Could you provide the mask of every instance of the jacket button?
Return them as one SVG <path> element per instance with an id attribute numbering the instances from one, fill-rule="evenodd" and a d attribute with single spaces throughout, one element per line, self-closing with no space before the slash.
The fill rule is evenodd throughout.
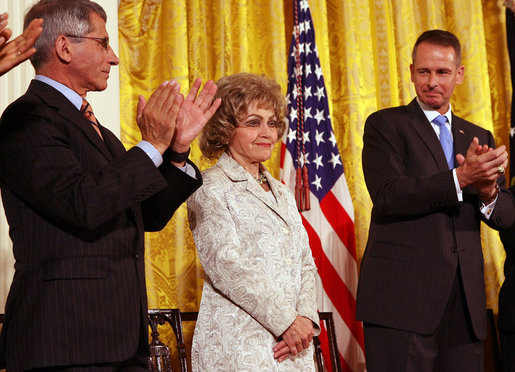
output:
<path id="1" fill-rule="evenodd" d="M 456 254 L 458 251 L 457 247 L 453 246 L 452 248 L 451 246 L 451 252 L 454 254 Z"/>

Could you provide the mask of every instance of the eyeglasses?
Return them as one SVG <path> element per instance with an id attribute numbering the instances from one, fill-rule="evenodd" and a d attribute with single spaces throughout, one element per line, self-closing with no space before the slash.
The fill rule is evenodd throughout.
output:
<path id="1" fill-rule="evenodd" d="M 80 36 L 76 35 L 65 34 L 65 36 L 70 37 L 76 38 L 89 39 L 94 40 L 100 43 L 105 50 L 107 50 L 109 47 L 109 39 L 108 37 L 104 38 L 96 37 Z"/>

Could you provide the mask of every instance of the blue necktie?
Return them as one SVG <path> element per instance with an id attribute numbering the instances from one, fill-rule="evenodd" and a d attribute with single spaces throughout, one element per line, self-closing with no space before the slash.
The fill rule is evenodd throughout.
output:
<path id="1" fill-rule="evenodd" d="M 440 142 L 444 151 L 447 162 L 450 170 L 454 168 L 453 142 L 451 135 L 448 129 L 445 124 L 446 124 L 447 120 L 446 116 L 440 115 L 433 119 L 433 123 L 439 126 L 440 130 Z"/>

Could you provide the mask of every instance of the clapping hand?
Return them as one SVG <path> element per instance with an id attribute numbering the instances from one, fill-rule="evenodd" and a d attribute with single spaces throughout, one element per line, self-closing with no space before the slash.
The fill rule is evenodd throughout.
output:
<path id="1" fill-rule="evenodd" d="M 32 56 L 37 51 L 33 46 L 39 36 L 42 32 L 43 19 L 34 19 L 31 22 L 21 35 L 10 41 L 8 41 L 12 35 L 12 30 L 7 27 L 7 22 L 8 14 L 4 12 L 0 17 L 0 76 L 4 74 L 19 64 Z"/>
<path id="2" fill-rule="evenodd" d="M 174 136 L 170 147 L 174 152 L 183 153 L 188 151 L 191 143 L 197 136 L 218 108 L 221 102 L 220 97 L 213 101 L 217 88 L 213 81 L 208 80 L 199 94 L 197 95 L 201 85 L 201 78 L 195 79 L 195 81 L 189 93 L 182 104 L 178 113 Z"/>
<path id="3" fill-rule="evenodd" d="M 140 129 L 142 135 L 142 139 L 151 143 L 162 155 L 170 145 L 176 125 L 176 120 L 179 109 L 184 99 L 180 93 L 180 85 L 174 80 L 163 82 L 152 94 L 147 103 L 144 97 L 140 95 L 137 110 L 137 123 Z"/>
<path id="4" fill-rule="evenodd" d="M 508 164 L 508 156 L 504 145 L 495 149 L 490 148 L 486 145 L 480 145 L 477 137 L 474 137 L 467 151 L 466 156 L 459 154 L 455 155 L 459 166 L 456 171 L 461 188 L 470 185 L 474 187 L 478 192 L 480 199 L 488 204 L 495 199 L 497 193 L 496 186 L 498 177 L 503 174 Z"/>

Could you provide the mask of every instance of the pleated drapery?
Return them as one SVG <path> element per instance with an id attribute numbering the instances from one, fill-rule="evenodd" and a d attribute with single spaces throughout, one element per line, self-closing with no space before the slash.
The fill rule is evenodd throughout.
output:
<path id="1" fill-rule="evenodd" d="M 366 242 L 372 204 L 364 182 L 361 161 L 363 127 L 367 116 L 378 109 L 409 103 L 415 95 L 409 72 L 412 47 L 419 34 L 427 29 L 440 28 L 456 33 L 462 44 L 465 81 L 456 89 L 452 102 L 453 112 L 493 132 L 497 145 L 508 144 L 511 86 L 507 52 L 503 0 L 310 0 L 309 4 L 314 22 L 318 49 L 329 98 L 332 121 L 354 205 L 358 259 L 362 256 Z M 176 78 L 185 94 L 196 77 L 215 80 L 225 75 L 243 71 L 265 74 L 276 79 L 286 94 L 287 74 L 287 56 L 292 30 L 292 0 L 121 0 L 119 11 L 121 108 L 121 139 L 127 147 L 140 141 L 139 131 L 134 120 L 138 94 L 147 96 L 164 80 Z M 146 257 L 149 300 L 149 307 L 178 307 L 185 311 L 197 311 L 201 296 L 202 272 L 188 226 L 185 206 L 182 206 L 163 232 L 146 234 Z M 485 258 L 485 273 L 489 307 L 496 309 L 498 288 L 503 279 L 502 268 L 504 252 L 497 234 L 484 225 L 482 235 Z M 195 142 L 190 157 L 202 170 L 213 164 L 202 157 Z M 266 164 L 275 177 L 279 176 L 279 150 L 278 145 L 273 156 Z"/>

